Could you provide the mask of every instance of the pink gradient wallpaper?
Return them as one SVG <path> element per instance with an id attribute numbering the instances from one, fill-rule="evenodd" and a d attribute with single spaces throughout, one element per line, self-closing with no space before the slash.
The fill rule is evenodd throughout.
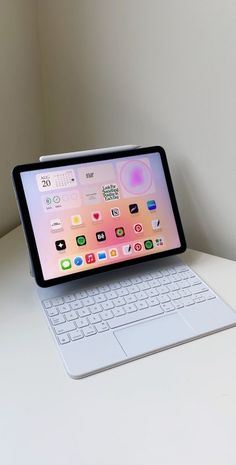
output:
<path id="1" fill-rule="evenodd" d="M 46 168 L 39 170 L 20 173 L 22 179 L 37 245 L 44 278 L 46 280 L 73 273 L 78 273 L 85 270 L 164 251 L 179 247 L 180 243 L 161 161 L 160 154 L 150 154 L 128 157 L 53 168 Z"/>

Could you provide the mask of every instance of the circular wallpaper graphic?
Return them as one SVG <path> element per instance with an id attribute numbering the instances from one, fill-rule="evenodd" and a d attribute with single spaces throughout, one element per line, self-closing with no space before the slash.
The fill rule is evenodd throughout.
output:
<path id="1" fill-rule="evenodd" d="M 122 168 L 120 174 L 120 180 L 122 185 L 125 190 L 131 194 L 135 195 L 144 194 L 150 189 L 152 182 L 152 176 L 151 171 L 147 164 L 142 161 L 128 161 Z"/>

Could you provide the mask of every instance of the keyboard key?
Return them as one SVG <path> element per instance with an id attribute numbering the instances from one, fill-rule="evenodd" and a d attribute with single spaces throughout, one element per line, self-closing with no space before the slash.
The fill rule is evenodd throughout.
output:
<path id="1" fill-rule="evenodd" d="M 67 313 L 66 312 L 66 317 L 67 321 L 70 321 L 78 318 L 78 315 L 76 311 L 73 310 L 71 311 Z"/>
<path id="2" fill-rule="evenodd" d="M 148 289 L 150 289 L 150 283 L 148 282 L 144 282 L 139 284 L 139 289 L 140 291 L 144 291 Z"/>
<path id="3" fill-rule="evenodd" d="M 90 312 L 94 314 L 94 313 L 98 313 L 98 312 L 102 311 L 102 307 L 101 304 L 95 304 L 89 307 L 90 311 Z"/>
<path id="4" fill-rule="evenodd" d="M 165 277 L 159 278 L 159 281 L 162 286 L 163 285 L 169 284 L 171 282 L 170 279 L 164 276 Z"/>
<path id="5" fill-rule="evenodd" d="M 155 279 L 157 278 L 153 279 L 153 280 L 149 282 L 149 284 L 151 288 L 157 287 L 161 286 L 160 285 L 159 279 Z"/>
<path id="6" fill-rule="evenodd" d="M 171 278 L 172 280 L 172 282 L 177 282 L 181 281 L 181 277 L 180 274 L 176 274 L 178 273 L 174 274 L 173 274 Z"/>
<path id="7" fill-rule="evenodd" d="M 128 288 L 127 287 L 125 288 L 121 288 L 117 290 L 117 296 L 119 297 L 124 296 L 129 294 Z"/>
<path id="8" fill-rule="evenodd" d="M 94 299 L 96 303 L 100 303 L 106 300 L 106 296 L 103 294 L 99 294 L 95 296 Z"/>
<path id="9" fill-rule="evenodd" d="M 72 302 L 71 301 L 70 305 L 72 309 L 72 310 L 76 310 L 82 307 L 83 305 L 81 301 L 77 300 Z"/>
<path id="10" fill-rule="evenodd" d="M 159 295 L 159 291 L 158 288 L 150 288 L 152 289 L 148 289 L 146 292 L 147 296 L 150 297 L 156 296 Z"/>
<path id="11" fill-rule="evenodd" d="M 82 290 L 78 292 L 76 292 L 76 298 L 79 299 L 85 299 L 83 298 L 87 297 L 87 292 L 83 290 Z"/>
<path id="12" fill-rule="evenodd" d="M 56 297 L 58 298 L 53 298 L 52 301 L 51 300 L 53 306 L 57 306 L 58 305 L 63 304 L 63 302 L 64 302 L 62 297 Z"/>
<path id="13" fill-rule="evenodd" d="M 137 299 L 136 298 L 134 294 L 130 294 L 124 297 L 126 303 L 131 303 L 136 302 Z"/>
<path id="14" fill-rule="evenodd" d="M 136 285 L 131 285 L 133 286 L 128 286 L 127 289 L 130 294 L 132 294 L 138 292 L 139 292 L 139 287 Z"/>
<path id="15" fill-rule="evenodd" d="M 202 282 L 201 284 L 193 286 L 191 289 L 192 293 L 194 294 L 203 292 L 208 291 L 208 289 Z"/>
<path id="16" fill-rule="evenodd" d="M 181 289 L 178 291 L 181 297 L 187 297 L 191 295 L 191 292 L 187 289 Z"/>
<path id="17" fill-rule="evenodd" d="M 161 303 L 165 303 L 169 301 L 170 301 L 170 299 L 168 295 L 169 294 L 161 294 L 163 295 L 159 295 L 158 298 L 159 302 Z"/>
<path id="18" fill-rule="evenodd" d="M 166 312 L 172 311 L 175 310 L 175 306 L 170 302 L 165 303 L 161 304 L 161 308 Z"/>
<path id="19" fill-rule="evenodd" d="M 111 300 L 107 300 L 107 301 L 101 303 L 102 309 L 104 310 L 108 310 L 113 308 L 114 306 L 113 302 Z"/>
<path id="20" fill-rule="evenodd" d="M 159 293 L 162 294 L 169 292 L 169 290 L 167 286 L 163 285 L 159 287 Z"/>
<path id="21" fill-rule="evenodd" d="M 132 284 L 130 280 L 126 279 L 123 279 L 125 280 L 120 281 L 121 286 L 125 286 L 124 287 L 128 286 Z"/>
<path id="22" fill-rule="evenodd" d="M 115 282 L 112 282 L 111 284 L 110 282 L 110 289 L 113 290 L 119 289 L 121 286 L 120 287 L 120 283 L 116 282 L 118 283 Z"/>
<path id="23" fill-rule="evenodd" d="M 104 293 L 109 291 L 109 286 L 107 285 L 102 285 L 104 286 L 99 286 L 98 291 L 99 289 L 99 293 Z"/>
<path id="24" fill-rule="evenodd" d="M 109 330 L 109 328 L 108 324 L 104 321 L 101 322 L 96 324 L 95 327 L 98 333 L 99 331 L 99 333 L 102 332 Z"/>
<path id="25" fill-rule="evenodd" d="M 135 295 L 136 299 L 141 300 L 146 299 L 148 296 L 146 292 L 144 291 L 139 291 L 141 292 L 137 292 Z"/>
<path id="26" fill-rule="evenodd" d="M 125 309 L 124 311 L 123 307 L 117 307 L 119 308 L 114 308 L 113 311 L 114 316 L 117 317 L 118 317 L 125 314 Z"/>
<path id="27" fill-rule="evenodd" d="M 173 302 L 173 306 L 174 305 L 176 309 L 179 309 L 184 307 L 184 302 L 183 304 L 182 300 L 176 300 Z"/>
<path id="28" fill-rule="evenodd" d="M 125 297 L 120 297 L 113 300 L 113 302 L 114 306 L 117 307 L 125 304 L 126 302 L 124 298 Z"/>
<path id="29" fill-rule="evenodd" d="M 152 272 L 151 274 L 153 278 L 158 278 L 162 277 L 162 273 L 159 271 L 154 271 L 156 272 Z"/>
<path id="30" fill-rule="evenodd" d="M 78 309 L 78 313 L 81 318 L 85 317 L 91 314 L 90 310 L 91 306 L 90 308 L 83 307 L 82 309 Z"/>
<path id="31" fill-rule="evenodd" d="M 137 309 L 136 304 L 132 303 L 130 304 L 126 304 L 124 307 L 125 314 L 126 313 L 131 313 L 137 311 Z"/>
<path id="32" fill-rule="evenodd" d="M 154 306 L 159 304 L 159 301 L 157 297 L 155 296 L 153 297 L 149 297 L 146 301 L 149 307 L 150 306 Z"/>
<path id="33" fill-rule="evenodd" d="M 216 298 L 216 296 L 209 290 L 205 292 L 204 293 L 204 297 L 208 300 Z"/>
<path id="34" fill-rule="evenodd" d="M 141 278 L 143 282 L 149 281 L 153 279 L 152 278 L 151 274 L 147 274 L 149 273 L 142 275 L 141 274 Z"/>
<path id="35" fill-rule="evenodd" d="M 104 310 L 104 311 L 100 313 L 100 315 L 103 320 L 107 320 L 113 318 L 113 314 L 111 310 Z"/>
<path id="36" fill-rule="evenodd" d="M 201 281 L 195 276 L 190 278 L 188 279 L 190 280 L 188 280 L 191 286 L 198 284 L 201 284 Z"/>
<path id="37" fill-rule="evenodd" d="M 84 336 L 87 336 L 85 337 L 90 336 L 96 334 L 96 330 L 93 326 L 89 325 L 90 326 L 86 326 L 83 330 Z"/>
<path id="38" fill-rule="evenodd" d="M 99 292 L 97 288 L 95 287 L 93 288 L 87 289 L 87 292 L 88 296 L 93 296 L 98 294 Z"/>
<path id="39" fill-rule="evenodd" d="M 206 300 L 204 296 L 199 294 L 195 295 L 193 297 L 194 302 L 197 303 L 201 303 L 205 301 Z"/>
<path id="40" fill-rule="evenodd" d="M 50 307 L 52 308 L 48 308 L 47 311 L 48 316 L 51 317 L 58 315 L 58 311 L 56 307 Z"/>
<path id="41" fill-rule="evenodd" d="M 190 297 L 185 297 L 184 299 L 183 297 L 183 302 L 185 306 L 190 306 L 194 304 L 195 303 L 193 299 Z"/>
<path id="42" fill-rule="evenodd" d="M 95 314 L 88 317 L 89 324 L 90 323 L 91 324 L 99 323 L 101 320 L 101 318 L 99 314 Z"/>
<path id="43" fill-rule="evenodd" d="M 53 306 L 52 305 L 52 304 L 50 300 L 45 300 L 42 302 L 45 309 L 47 309 Z"/>
<path id="44" fill-rule="evenodd" d="M 132 285 L 133 284 L 138 284 L 142 282 L 142 279 L 141 278 L 137 276 L 138 277 L 131 278 Z"/>
<path id="45" fill-rule="evenodd" d="M 131 323 L 138 321 L 143 320 L 146 318 L 155 316 L 164 313 L 160 306 L 155 306 L 157 307 L 148 308 L 143 312 L 126 313 L 125 315 L 118 317 L 120 318 L 115 318 L 109 321 L 109 325 L 112 329 Z"/>
<path id="46" fill-rule="evenodd" d="M 76 320 L 76 324 L 78 328 L 83 328 L 87 326 L 88 325 L 88 321 L 87 318 L 78 318 L 80 319 Z"/>
<path id="47" fill-rule="evenodd" d="M 70 311 L 70 305 L 68 303 L 66 303 L 62 305 L 59 305 L 57 308 L 60 313 L 65 313 L 69 311 Z"/>
<path id="48" fill-rule="evenodd" d="M 75 301 L 75 296 L 72 294 L 64 296 L 64 302 L 68 303 L 74 301 Z"/>
<path id="49" fill-rule="evenodd" d="M 58 315 L 51 318 L 50 320 L 52 324 L 53 326 L 54 324 L 54 326 L 62 323 L 65 322 L 65 317 L 63 315 L 59 314 Z"/>
<path id="50" fill-rule="evenodd" d="M 81 330 L 77 329 L 69 333 L 71 340 L 73 341 L 83 338 L 83 334 Z"/>
<path id="51" fill-rule="evenodd" d="M 148 307 L 148 305 L 146 301 L 144 300 L 139 300 L 141 301 L 137 301 L 135 304 L 138 310 L 142 310 Z"/>
<path id="52" fill-rule="evenodd" d="M 55 326 L 55 328 L 54 328 L 57 335 L 58 335 L 74 330 L 72 329 L 76 329 L 76 326 L 74 322 L 66 322 L 59 325 Z"/>
<path id="53" fill-rule="evenodd" d="M 118 295 L 117 292 L 113 291 L 110 291 L 105 294 L 106 299 L 103 300 L 109 299 L 107 300 L 110 300 L 116 298 L 117 298 Z"/>
<path id="54" fill-rule="evenodd" d="M 70 342 L 70 340 L 67 334 L 63 334 L 65 335 L 58 335 L 57 338 L 60 344 L 65 344 Z"/>
<path id="55" fill-rule="evenodd" d="M 179 289 L 179 285 L 175 283 L 172 283 L 168 284 L 168 287 L 170 291 L 174 291 Z"/>
<path id="56" fill-rule="evenodd" d="M 83 304 L 85 307 L 88 306 L 93 305 L 95 302 L 93 297 L 87 297 L 83 299 Z M 97 297 L 99 296 L 95 296 L 95 300 Z"/>
<path id="57" fill-rule="evenodd" d="M 171 292 L 168 293 L 170 294 L 168 294 L 171 300 L 175 300 L 181 298 L 181 294 L 180 296 L 179 292 L 175 291 Z"/>
<path id="58" fill-rule="evenodd" d="M 179 281 L 179 286 L 182 290 L 183 289 L 190 287 L 190 281 L 187 279 L 184 280 L 180 282 Z"/>

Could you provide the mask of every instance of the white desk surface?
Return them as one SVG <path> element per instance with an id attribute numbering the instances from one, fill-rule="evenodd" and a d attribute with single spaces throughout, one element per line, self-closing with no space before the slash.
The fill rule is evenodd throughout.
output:
<path id="1" fill-rule="evenodd" d="M 46 325 L 37 296 L 33 279 L 29 275 L 28 259 L 21 228 L 17 228 L 0 240 L 1 273 L 0 280 L 0 368 L 1 372 L 0 387 L 0 464 L 5 465 L 212 465 L 236 465 L 235 432 L 236 420 L 236 329 L 231 329 L 136 361 L 82 380 L 71 380 L 66 373 L 53 340 Z M 236 262 L 190 250 L 182 257 L 221 296 L 236 309 Z"/>

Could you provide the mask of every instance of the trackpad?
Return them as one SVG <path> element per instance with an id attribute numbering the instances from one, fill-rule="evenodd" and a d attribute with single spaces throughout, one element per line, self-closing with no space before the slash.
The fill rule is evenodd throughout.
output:
<path id="1" fill-rule="evenodd" d="M 115 331 L 114 333 L 118 341 L 121 345 L 128 357 L 131 357 L 152 351 L 192 338 L 194 334 L 193 330 L 187 325 L 179 315 L 175 314 L 157 318 L 140 323 L 130 327 Z"/>

